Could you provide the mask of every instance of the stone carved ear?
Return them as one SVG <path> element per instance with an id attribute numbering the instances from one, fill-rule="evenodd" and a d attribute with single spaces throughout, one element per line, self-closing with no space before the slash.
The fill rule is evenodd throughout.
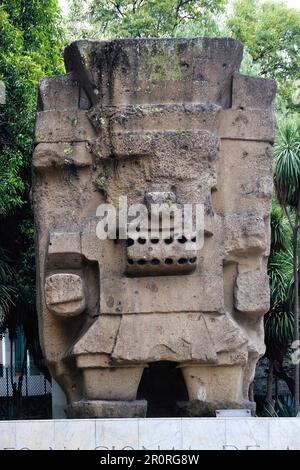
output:
<path id="1" fill-rule="evenodd" d="M 54 274 L 47 277 L 45 283 L 45 297 L 47 306 L 52 313 L 61 317 L 72 317 L 80 315 L 86 309 L 86 295 L 84 283 L 80 276 L 73 274 L 61 273 L 59 274 Z"/>
<path id="2" fill-rule="evenodd" d="M 239 268 L 234 293 L 235 308 L 240 312 L 253 315 L 258 317 L 264 314 L 269 310 L 270 306 L 269 281 L 268 276 L 265 269 L 260 268 L 258 269 L 247 269 L 243 270 Z"/>

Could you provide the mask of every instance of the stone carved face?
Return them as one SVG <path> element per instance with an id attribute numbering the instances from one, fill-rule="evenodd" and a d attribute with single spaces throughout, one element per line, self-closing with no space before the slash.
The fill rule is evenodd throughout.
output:
<path id="1" fill-rule="evenodd" d="M 197 39 L 193 40 L 127 40 L 107 42 L 78 41 L 67 47 L 65 57 L 68 75 L 41 80 L 40 88 L 40 110 L 37 115 L 34 161 L 34 203 L 37 232 L 40 330 L 44 351 L 54 377 L 61 383 L 71 403 L 93 401 L 96 417 L 110 414 L 102 409 L 106 400 L 134 400 L 143 369 L 146 365 L 158 361 L 172 361 L 182 368 L 190 399 L 202 403 L 230 403 L 244 406 L 257 359 L 264 351 L 262 317 L 269 307 L 268 279 L 266 270 L 269 245 L 269 214 L 272 189 L 271 164 L 271 144 L 275 135 L 272 108 L 275 92 L 274 82 L 265 79 L 242 76 L 238 72 L 243 50 L 239 42 L 226 39 Z M 153 198 L 165 203 L 171 198 L 175 204 L 204 204 L 204 248 L 186 250 L 185 243 L 194 241 L 194 233 L 178 240 L 164 236 L 146 239 L 142 235 L 136 240 L 99 240 L 96 235 L 97 206 L 108 202 L 118 206 L 119 198 L 126 195 L 129 204 L 148 204 Z M 122 410 L 120 416 L 139 412 Z"/>

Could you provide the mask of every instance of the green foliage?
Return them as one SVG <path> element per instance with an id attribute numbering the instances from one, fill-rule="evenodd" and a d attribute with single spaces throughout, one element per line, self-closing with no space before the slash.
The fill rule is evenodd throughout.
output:
<path id="1" fill-rule="evenodd" d="M 281 307 L 283 305 L 289 306 L 292 293 L 293 281 L 292 254 L 289 249 L 285 249 L 287 250 L 273 251 L 270 256 L 269 261 L 270 291 L 271 295 L 272 310 L 274 310 Z"/>
<path id="2" fill-rule="evenodd" d="M 271 252 L 288 249 L 290 244 L 291 230 L 282 208 L 280 207 L 274 198 L 272 202 L 271 219 Z"/>
<path id="3" fill-rule="evenodd" d="M 290 311 L 288 311 L 283 308 L 283 310 L 277 310 L 269 312 L 266 317 L 265 322 L 265 332 L 266 354 L 267 357 L 273 360 L 277 360 L 282 361 L 286 354 L 293 337 L 293 313 Z"/>
<path id="4" fill-rule="evenodd" d="M 17 206 L 21 206 L 23 202 L 22 195 L 25 188 L 25 182 L 21 179 L 20 170 L 23 164 L 22 156 L 23 155 L 16 151 L 12 151 L 7 145 L 2 150 L 0 158 L 0 216 L 5 215 Z"/>
<path id="5" fill-rule="evenodd" d="M 286 248 L 286 244 L 289 242 L 288 233 L 289 233 L 287 223 L 282 215 L 282 227 L 279 228 L 280 222 L 278 215 L 280 208 L 274 206 L 271 216 L 271 226 L 277 225 L 276 230 L 279 234 L 279 238 L 275 235 L 276 239 L 276 243 L 273 248 L 269 260 L 268 271 L 270 282 L 270 310 L 265 318 L 265 340 L 267 349 L 266 354 L 269 358 L 276 360 L 282 360 L 293 338 L 293 315 L 291 306 L 293 293 L 293 261 L 291 249 Z M 277 252 L 274 247 L 281 247 Z"/>
<path id="6" fill-rule="evenodd" d="M 0 0 L 0 78 L 6 85 L 6 104 L 0 106 L 0 262 L 6 266 L 6 274 L 0 278 L 2 293 L 10 293 L 10 301 L 6 301 L 4 314 L 0 320 L 0 329 L 8 327 L 13 337 L 19 324 L 24 328 L 29 345 L 36 347 L 37 335 L 37 323 L 35 307 L 35 277 L 33 219 L 30 207 L 31 161 L 33 146 L 33 132 L 36 108 L 38 80 L 43 76 L 63 73 L 64 69 L 62 55 L 64 32 L 57 0 Z M 7 270 L 8 266 L 14 266 L 13 270 Z M 3 259 L 3 250 L 7 255 Z"/>
<path id="7" fill-rule="evenodd" d="M 287 354 L 291 343 L 294 339 L 298 339 L 297 327 L 299 321 L 298 317 L 297 290 L 298 281 L 297 277 L 298 261 L 297 252 L 299 245 L 297 233 L 298 232 L 299 214 L 297 216 L 300 185 L 300 125 L 295 115 L 290 117 L 279 119 L 279 123 L 274 150 L 275 159 L 274 164 L 274 180 L 277 197 L 280 207 L 273 205 L 271 217 L 272 239 L 272 249 L 268 265 L 270 281 L 271 303 L 271 308 L 265 319 L 265 339 L 267 350 L 266 354 L 271 361 L 279 361 L 282 366 L 284 358 Z M 295 408 L 297 408 L 298 394 L 296 387 L 296 376 L 295 374 L 294 390 Z"/>
<path id="8" fill-rule="evenodd" d="M 218 31 L 216 15 L 224 11 L 227 0 L 118 0 L 114 1 L 106 0 L 87 0 L 83 2 L 78 0 L 71 0 L 70 31 L 74 21 L 79 22 L 84 28 L 84 37 L 89 32 L 94 35 L 99 35 L 106 38 L 129 37 L 147 37 L 198 36 L 216 33 Z M 87 23 L 92 25 L 91 29 L 86 28 Z"/>
<path id="9" fill-rule="evenodd" d="M 287 119 L 280 123 L 274 147 L 275 162 L 274 171 L 274 181 L 278 199 L 281 204 L 296 208 L 298 203 L 300 183 L 300 122 L 294 117 Z"/>
<path id="10" fill-rule="evenodd" d="M 234 0 L 233 5 L 233 11 L 227 21 L 227 26 L 232 36 L 238 39 L 243 43 L 253 59 L 253 65 L 259 65 L 261 74 L 276 79 L 279 85 L 279 93 L 283 100 L 288 103 L 291 108 L 295 107 L 292 100 L 293 81 L 299 77 L 300 61 L 300 11 L 296 9 L 288 7 L 285 2 L 272 1 L 246 0 Z"/>
<path id="11" fill-rule="evenodd" d="M 61 13 L 56 0 L 2 0 L 1 4 L 8 15 L 10 23 L 13 25 L 22 43 L 23 50 L 38 68 L 40 73 L 44 75 L 61 73 L 63 71 L 62 56 L 62 46 L 64 39 L 64 32 L 62 25 Z"/>
<path id="12" fill-rule="evenodd" d="M 285 397 L 280 397 L 276 402 L 275 407 L 270 403 L 266 403 L 263 409 L 259 414 L 258 412 L 258 416 L 263 417 L 292 417 L 299 416 L 295 413 L 294 406 L 294 402 L 293 397 L 289 396 Z"/>
<path id="13" fill-rule="evenodd" d="M 0 216 L 5 215 L 16 207 L 24 204 L 24 191 L 28 190 L 29 184 L 22 173 L 22 169 L 29 166 L 32 150 L 32 138 L 37 96 L 37 81 L 46 74 L 52 74 L 63 70 L 61 56 L 62 37 L 58 22 L 58 10 L 56 0 L 45 1 L 35 0 L 27 1 L 17 0 L 2 0 L 0 7 L 0 78 L 6 84 L 6 106 L 2 105 L 0 111 Z"/>
<path id="14" fill-rule="evenodd" d="M 2 326 L 5 322 L 7 317 L 10 309 L 13 304 L 13 298 L 17 292 L 12 285 L 13 276 L 13 272 L 12 268 L 10 264 L 10 260 L 5 251 L 0 247 L 0 331 Z"/>

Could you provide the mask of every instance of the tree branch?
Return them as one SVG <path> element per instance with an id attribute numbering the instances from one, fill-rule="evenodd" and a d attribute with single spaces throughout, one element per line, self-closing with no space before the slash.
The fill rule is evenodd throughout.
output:
<path id="1" fill-rule="evenodd" d="M 284 211 L 289 223 L 292 230 L 294 229 L 294 224 L 292 222 L 290 215 L 287 210 L 287 207 L 285 206 L 283 206 Z"/>
<path id="2" fill-rule="evenodd" d="M 172 28 L 172 32 L 174 32 L 175 29 L 178 25 L 180 21 L 179 22 L 179 17 L 180 9 L 186 5 L 187 4 L 191 2 L 193 0 L 178 0 L 177 5 L 175 11 L 175 20 Z"/>
<path id="3" fill-rule="evenodd" d="M 287 373 L 284 369 L 282 363 L 277 362 L 279 361 L 274 361 L 274 370 L 273 368 L 274 375 L 276 375 L 279 379 L 284 380 L 288 387 L 293 396 L 294 394 L 295 383 L 293 378 L 287 374 Z"/>
<path id="4" fill-rule="evenodd" d="M 124 14 L 121 9 L 119 2 L 116 2 L 112 1 L 112 4 L 122 17 L 124 17 Z"/>

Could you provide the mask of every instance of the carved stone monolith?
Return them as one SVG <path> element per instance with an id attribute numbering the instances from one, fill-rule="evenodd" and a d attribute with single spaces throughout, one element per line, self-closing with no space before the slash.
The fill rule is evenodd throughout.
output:
<path id="1" fill-rule="evenodd" d="M 238 74 L 243 52 L 241 44 L 233 39 L 205 39 L 130 39 L 107 42 L 82 40 L 72 43 L 65 51 L 66 75 L 42 79 L 40 83 L 33 160 L 33 199 L 36 228 L 38 303 L 40 335 L 43 350 L 52 374 L 67 395 L 69 417 L 124 417 L 145 416 L 147 403 L 136 395 L 144 369 L 153 363 L 167 361 L 177 365 L 185 382 L 189 400 L 178 404 L 178 415 L 213 416 L 217 408 L 254 408 L 248 397 L 249 386 L 253 380 L 256 362 L 264 352 L 263 316 L 269 309 L 269 292 L 267 270 L 270 232 L 269 217 L 272 192 L 272 146 L 274 135 L 273 103 L 276 87 L 274 81 Z M 192 229 L 179 238 L 167 232 L 162 221 L 155 237 L 142 232 L 125 240 L 118 236 L 128 224 L 117 219 L 114 237 L 102 239 L 97 232 L 99 221 L 98 208 L 108 203 L 119 209 L 121 198 L 126 196 L 128 205 L 139 204 L 147 208 L 149 221 L 155 204 L 163 208 L 196 204 L 204 206 L 204 242 L 201 248 Z"/>

